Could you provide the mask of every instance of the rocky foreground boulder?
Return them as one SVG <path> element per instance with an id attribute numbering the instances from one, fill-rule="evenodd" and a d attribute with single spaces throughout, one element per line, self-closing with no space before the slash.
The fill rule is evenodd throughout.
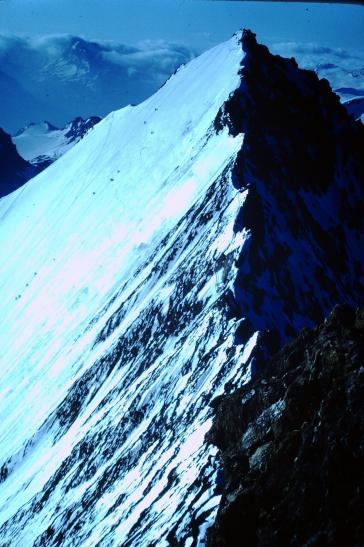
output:
<path id="1" fill-rule="evenodd" d="M 364 544 L 364 481 L 363 477 L 364 451 L 364 311 L 355 311 L 347 306 L 337 306 L 323 324 L 312 330 L 304 329 L 295 341 L 287 345 L 247 384 L 232 394 L 214 399 L 215 418 L 207 439 L 219 448 L 223 469 L 220 484 L 222 497 L 215 525 L 209 531 L 208 546 L 259 546 L 359 546 Z"/>

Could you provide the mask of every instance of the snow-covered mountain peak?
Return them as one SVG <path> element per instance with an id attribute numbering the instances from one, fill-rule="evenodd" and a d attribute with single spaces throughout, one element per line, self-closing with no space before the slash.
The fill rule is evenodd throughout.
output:
<path id="1" fill-rule="evenodd" d="M 56 130 L 58 129 L 58 128 L 46 120 L 44 120 L 44 121 L 37 124 L 33 122 L 32 122 L 28 124 L 24 127 L 20 129 L 15 133 L 14 137 L 17 137 L 27 132 L 28 133 L 36 133 L 40 131 L 45 132 Z"/>
<path id="2" fill-rule="evenodd" d="M 362 139 L 357 124 L 337 111 L 340 106 L 316 76 L 299 70 L 294 62 L 272 56 L 247 32 L 241 41 L 238 35 L 182 67 L 154 96 L 136 107 L 129 106 L 106 117 L 65 155 L 18 191 L 0 201 L 0 250 L 8 261 L 0 276 L 2 329 L 0 344 L 2 355 L 0 442 L 0 478 L 2 482 L 1 537 L 9 545 L 201 545 L 219 499 L 214 489 L 217 466 L 214 450 L 203 442 L 211 423 L 210 403 L 214 397 L 246 380 L 261 354 L 312 321 L 337 300 L 359 300 L 361 267 L 363 195 L 358 180 L 363 164 L 356 148 L 345 148 L 345 140 Z M 320 160 L 325 147 L 339 150 L 331 165 Z M 324 149 L 313 135 L 318 126 Z M 344 212 L 339 207 L 345 191 Z"/>
<path id="3" fill-rule="evenodd" d="M 99 122 L 101 118 L 93 116 L 85 120 L 81 117 L 77 117 L 66 125 L 64 128 L 60 129 L 46 121 L 38 124 L 32 123 L 17 132 L 13 140 L 19 152 L 24 158 L 42 169 L 48 166 L 61 156 L 76 144 L 79 140 L 83 138 L 92 127 Z"/>
<path id="4" fill-rule="evenodd" d="M 12 516 L 23 503 L 32 505 L 62 461 L 66 461 L 83 436 L 93 435 L 92 428 L 104 412 L 98 404 L 116 389 L 135 394 L 122 404 L 115 416 L 107 404 L 99 432 L 125 426 L 137 435 L 124 442 L 120 436 L 114 455 L 117 461 L 132 444 L 136 468 L 119 478 L 125 486 L 130 481 L 132 498 L 114 514 L 112 528 L 124 514 L 117 536 L 122 543 L 144 510 L 145 498 L 138 484 L 140 439 L 145 436 L 144 465 L 151 491 L 149 500 L 163 491 L 167 474 L 179 465 L 187 483 L 198 475 L 202 461 L 195 453 L 196 462 L 185 467 L 186 457 L 201 449 L 206 423 L 201 417 L 182 433 L 183 415 L 191 411 L 210 383 L 206 380 L 187 396 L 186 381 L 190 376 L 190 386 L 200 382 L 201 370 L 192 381 L 193 372 L 181 371 L 193 357 L 192 346 L 200 344 L 197 332 L 211 331 L 211 350 L 201 345 L 201 351 L 224 352 L 216 346 L 221 317 L 213 305 L 219 294 L 213 263 L 225 248 L 233 248 L 232 227 L 240 201 L 233 187 L 226 196 L 219 181 L 240 147 L 243 139 L 230 137 L 226 131 L 214 136 L 213 123 L 221 104 L 237 86 L 241 52 L 236 38 L 182 67 L 157 94 L 141 105 L 112 113 L 65 155 L 16 193 L 1 201 L 1 252 L 8 257 L 7 272 L 1 278 L 2 293 L 7 295 L 3 302 L 2 350 L 5 367 L 3 374 L 3 409 L 17 408 L 16 412 L 5 412 L 0 434 L 7 477 L 3 521 Z M 83 408 L 75 424 L 68 410 L 61 410 L 74 390 L 87 385 L 84 375 L 92 377 L 91 407 L 76 398 Z M 31 544 L 44 529 L 29 520 L 29 527 L 16 528 L 19 541 Z M 203 301 L 211 302 L 211 309 L 195 331 L 186 319 L 201 311 Z M 89 544 L 96 543 L 104 527 L 105 510 L 100 511 L 100 528 L 94 520 Z M 125 375 L 114 360 L 122 351 L 135 370 Z M 167 495 L 159 514 L 168 530 L 170 507 Z M 99 473 L 110 466 L 106 452 L 101 456 Z M 145 460 L 152 446 L 158 451 L 156 468 L 152 456 Z M 8 390 L 10 379 L 17 377 L 17 392 Z M 169 404 L 174 382 L 180 396 Z M 44 506 L 48 528 L 54 517 Z M 144 356 L 139 345 L 153 343 Z M 191 260 L 196 263 L 192 293 Z M 57 464 L 53 457 L 54 450 L 63 455 Z M 114 493 L 104 507 L 115 505 Z M 206 373 L 216 377 L 218 366 Z M 15 476 L 21 490 L 10 483 Z M 169 418 L 157 410 L 168 409 Z M 231 336 L 226 339 L 226 348 L 232 344 Z M 180 490 L 175 479 L 174 492 Z M 80 502 L 85 488 L 81 485 Z M 241 246 L 240 236 L 234 245 Z M 27 424 L 26 439 L 23 424 Z"/>

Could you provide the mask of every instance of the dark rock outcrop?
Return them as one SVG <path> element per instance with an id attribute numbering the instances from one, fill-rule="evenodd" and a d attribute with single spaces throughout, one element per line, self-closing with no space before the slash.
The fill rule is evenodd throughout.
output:
<path id="1" fill-rule="evenodd" d="M 253 32 L 244 31 L 241 40 L 244 56 L 241 66 L 241 84 L 221 109 L 215 121 L 217 131 L 227 126 L 232 135 L 244 133 L 244 143 L 239 153 L 232 173 L 234 185 L 247 195 L 235 225 L 236 230 L 249 229 L 249 237 L 237 262 L 238 270 L 234 287 L 236 316 L 249 319 L 253 331 L 270 332 L 270 351 L 276 350 L 293 337 L 304 327 L 312 328 L 328 314 L 336 303 L 347 303 L 355 307 L 363 305 L 364 275 L 362 258 L 364 254 L 364 194 L 363 190 L 364 170 L 364 126 L 350 116 L 331 89 L 327 80 L 320 80 L 313 71 L 299 69 L 295 60 L 272 55 L 266 47 L 258 43 Z"/>
<path id="2" fill-rule="evenodd" d="M 207 439 L 219 448 L 225 476 L 222 498 L 215 525 L 210 529 L 208 543 L 209 547 L 276 546 L 358 546 L 364 544 L 364 482 L 363 475 L 364 453 L 364 312 L 345 306 L 337 306 L 323 324 L 313 330 L 303 330 L 296 340 L 283 348 L 266 367 L 266 371 L 232 394 L 214 400 L 215 418 Z"/>
<path id="3" fill-rule="evenodd" d="M 77 117 L 69 123 L 66 127 L 68 130 L 65 134 L 65 138 L 67 138 L 69 142 L 79 139 L 83 138 L 86 133 L 95 125 L 101 121 L 101 118 L 98 116 L 92 116 L 84 120 L 82 117 Z"/>
<path id="4" fill-rule="evenodd" d="M 19 188 L 36 175 L 40 170 L 25 160 L 19 155 L 15 146 L 11 139 L 10 135 L 5 132 L 0 127 L 0 198 L 9 194 Z"/>
<path id="5" fill-rule="evenodd" d="M 356 97 L 344 103 L 344 105 L 348 113 L 355 119 L 360 120 L 363 115 L 364 117 L 364 97 Z"/>

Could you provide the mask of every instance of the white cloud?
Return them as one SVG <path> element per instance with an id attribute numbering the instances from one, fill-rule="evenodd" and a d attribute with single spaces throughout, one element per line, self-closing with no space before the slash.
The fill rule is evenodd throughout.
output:
<path id="1" fill-rule="evenodd" d="M 11 132 L 28 123 L 47 119 L 53 123 L 63 125 L 76 116 L 104 115 L 127 104 L 140 102 L 156 91 L 169 75 L 180 65 L 190 60 L 194 55 L 193 51 L 180 45 L 158 40 L 141 42 L 136 48 L 119 43 L 89 41 L 79 36 L 65 35 L 53 35 L 32 37 L 4 34 L 0 36 L 0 77 L 12 82 L 9 90 L 6 110 L 0 105 L 0 124 Z M 23 105 L 19 109 L 19 101 Z"/>
<path id="2" fill-rule="evenodd" d="M 284 43 L 275 43 L 270 46 L 271 51 L 285 57 L 295 57 L 296 60 L 300 67 L 315 70 L 319 77 L 325 78 L 330 82 L 331 86 L 344 100 L 357 96 L 364 96 L 364 52 L 347 50 L 340 48 L 333 48 L 321 46 L 317 44 L 311 43 L 302 44 L 293 42 L 286 42 Z"/>

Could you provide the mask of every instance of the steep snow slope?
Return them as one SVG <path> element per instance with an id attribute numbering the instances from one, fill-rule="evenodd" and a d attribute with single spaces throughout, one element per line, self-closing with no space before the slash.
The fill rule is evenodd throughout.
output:
<path id="1" fill-rule="evenodd" d="M 243 140 L 229 136 L 227 130 L 216 136 L 212 124 L 220 106 L 239 82 L 238 71 L 241 54 L 236 38 L 184 66 L 155 96 L 139 106 L 112 113 L 66 155 L 16 193 L 1 201 L 1 255 L 7 257 L 7 267 L 1 278 L 2 307 L 1 448 L 2 472 L 1 539 L 14 545 L 32 545 L 40 535 L 39 544 L 101 544 L 149 544 L 164 537 L 175 522 L 190 518 L 190 509 L 194 503 L 196 512 L 210 501 L 200 469 L 208 466 L 208 455 L 202 447 L 203 435 L 209 426 L 207 402 L 237 370 L 237 357 L 233 348 L 233 324 L 227 325 L 221 314 L 223 285 L 219 258 L 226 251 L 231 261 L 243 242 L 241 233 L 234 239 L 232 228 L 241 199 L 230 183 L 227 170 Z M 225 272 L 232 281 L 233 270 Z"/>
<path id="2" fill-rule="evenodd" d="M 259 362 L 260 355 L 322 315 L 337 301 L 358 302 L 362 294 L 363 196 L 361 185 L 363 126 L 350 119 L 325 82 L 319 82 L 313 73 L 299 71 L 295 63 L 271 56 L 248 32 L 243 38 L 244 57 L 237 36 L 180 69 L 157 94 L 143 104 L 112 113 L 70 151 L 24 187 L 0 202 L 0 251 L 8 260 L 1 277 L 2 356 L 0 440 L 2 493 L 0 535 L 5 545 L 133 545 L 201 544 L 219 499 L 214 490 L 217 463 L 213 451 L 202 442 L 211 424 L 210 401 L 227 387 L 239 386 Z"/>
<path id="3" fill-rule="evenodd" d="M 12 139 L 15 144 L 20 155 L 28 161 L 35 165 L 46 167 L 60 157 L 82 139 L 85 135 L 101 118 L 94 116 L 84 120 L 78 116 L 61 129 L 57 128 L 46 121 L 37 124 L 32 123 L 18 132 Z"/>

